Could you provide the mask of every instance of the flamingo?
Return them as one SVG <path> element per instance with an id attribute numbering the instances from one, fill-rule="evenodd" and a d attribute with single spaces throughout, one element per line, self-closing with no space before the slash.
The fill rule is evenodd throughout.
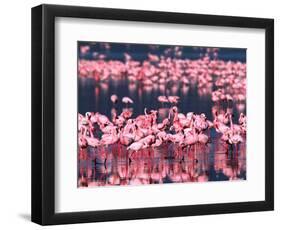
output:
<path id="1" fill-rule="evenodd" d="M 177 96 L 168 96 L 168 101 L 173 104 L 177 104 L 178 103 L 180 98 Z"/>
<path id="2" fill-rule="evenodd" d="M 137 142 L 132 143 L 130 146 L 127 147 L 128 152 L 129 150 L 133 151 L 129 156 L 129 163 L 131 163 L 131 158 L 133 153 L 135 152 L 135 153 L 141 150 L 142 149 L 147 147 L 147 144 L 148 143 L 139 141 Z"/>
<path id="3" fill-rule="evenodd" d="M 104 115 L 97 113 L 95 114 L 97 121 L 97 123 L 102 126 L 104 126 L 111 123 L 108 117 Z"/>
<path id="4" fill-rule="evenodd" d="M 233 133 L 234 132 L 229 132 L 228 135 L 228 140 L 229 144 L 234 145 L 236 145 L 243 142 L 243 139 L 241 135 Z"/>
<path id="5" fill-rule="evenodd" d="M 198 136 L 198 142 L 205 145 L 206 144 L 208 143 L 209 139 L 209 137 L 207 135 L 203 133 L 199 133 Z"/>
<path id="6" fill-rule="evenodd" d="M 127 97 L 123 97 L 122 100 L 122 102 L 126 104 L 126 106 L 129 104 L 133 104 L 133 100 L 131 98 Z"/>
<path id="7" fill-rule="evenodd" d="M 84 136 L 87 142 L 87 145 L 92 147 L 95 148 L 99 146 L 100 145 L 100 141 L 96 138 L 94 136 L 93 132 L 90 131 L 89 134 L 91 135 L 87 136 L 84 134 Z"/>
<path id="8" fill-rule="evenodd" d="M 100 141 L 96 138 L 92 137 L 86 137 L 87 142 L 88 146 L 90 146 L 94 148 L 98 147 L 100 145 Z"/>
<path id="9" fill-rule="evenodd" d="M 139 151 L 141 149 L 145 146 L 143 142 L 137 141 L 139 142 L 136 142 L 132 143 L 128 148 L 127 146 L 127 150 Z"/>
<path id="10" fill-rule="evenodd" d="M 111 100 L 113 104 L 117 104 L 118 100 L 118 96 L 114 94 L 112 96 L 111 94 L 110 100 Z"/>
<path id="11" fill-rule="evenodd" d="M 127 146 L 129 145 L 134 141 L 135 135 L 130 133 L 124 133 L 120 135 L 120 143 L 123 145 Z"/>
<path id="12" fill-rule="evenodd" d="M 169 101 L 167 97 L 163 95 L 159 96 L 158 95 L 158 100 L 161 104 L 162 102 L 162 106 L 164 103 L 168 103 Z"/>
<path id="13" fill-rule="evenodd" d="M 199 115 L 195 116 L 194 125 L 194 127 L 200 132 L 206 130 L 208 128 L 209 124 L 207 121 L 205 114 L 200 114 L 202 115 L 197 116 Z"/>
<path id="14" fill-rule="evenodd" d="M 246 116 L 242 113 L 240 113 L 239 122 L 240 125 L 245 124 L 246 124 Z"/>
<path id="15" fill-rule="evenodd" d="M 218 133 L 222 133 L 223 134 L 229 131 L 230 129 L 230 127 L 229 127 L 223 123 L 217 120 L 217 118 L 215 118 L 213 125 L 214 123 L 214 127 Z"/>
<path id="16" fill-rule="evenodd" d="M 100 143 L 107 146 L 109 145 L 116 144 L 114 143 L 118 142 L 119 138 L 119 134 L 118 136 L 117 132 L 115 128 L 112 132 L 113 133 L 107 134 L 103 134 L 101 138 Z"/>
<path id="17" fill-rule="evenodd" d="M 185 133 L 185 138 L 183 144 L 191 146 L 191 145 L 195 145 L 198 141 L 199 140 L 198 137 L 198 133 L 197 135 L 194 128 L 192 130 L 194 131 L 190 132 L 189 131 L 186 135 Z"/>
<path id="18" fill-rule="evenodd" d="M 78 145 L 79 143 L 80 148 L 85 149 L 83 148 L 87 148 L 88 144 L 87 139 L 83 136 L 79 136 L 78 141 L 79 139 Z"/>
<path id="19" fill-rule="evenodd" d="M 228 124 L 229 122 L 229 113 L 219 114 L 218 113 L 216 110 L 215 114 L 215 118 L 217 118 L 217 120 L 225 124 Z"/>

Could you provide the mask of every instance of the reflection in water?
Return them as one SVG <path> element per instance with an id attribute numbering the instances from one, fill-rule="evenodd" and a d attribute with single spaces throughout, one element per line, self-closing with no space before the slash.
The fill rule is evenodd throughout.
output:
<path id="1" fill-rule="evenodd" d="M 83 187 L 117 185 L 163 184 L 164 183 L 189 182 L 223 181 L 232 180 L 246 180 L 246 165 L 245 144 L 240 144 L 238 152 L 221 144 L 219 139 L 214 139 L 214 143 L 206 146 L 199 144 L 183 149 L 171 143 L 155 148 L 147 148 L 134 153 L 131 161 L 129 158 L 129 153 L 123 145 L 117 144 L 106 147 L 91 148 L 81 149 L 78 153 L 79 162 L 78 181 L 78 186 Z"/>

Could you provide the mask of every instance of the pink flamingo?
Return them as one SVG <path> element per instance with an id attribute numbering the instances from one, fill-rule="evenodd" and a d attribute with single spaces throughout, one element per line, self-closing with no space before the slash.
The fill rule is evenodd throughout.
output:
<path id="1" fill-rule="evenodd" d="M 231 129 L 223 123 L 217 120 L 219 119 L 215 118 L 213 123 L 214 125 L 214 127 L 218 133 L 222 133 L 223 134 L 229 131 Z"/>
<path id="2" fill-rule="evenodd" d="M 240 125 L 245 124 L 246 124 L 246 120 L 247 120 L 245 115 L 242 113 L 240 113 L 239 122 Z"/>
<path id="3" fill-rule="evenodd" d="M 136 142 L 132 143 L 128 148 L 127 146 L 127 150 L 140 151 L 138 150 L 142 149 L 147 146 L 145 142 L 137 141 L 139 142 Z"/>
<path id="4" fill-rule="evenodd" d="M 158 95 L 158 100 L 161 104 L 162 102 L 162 106 L 164 103 L 168 103 L 169 101 L 167 97 L 163 95 L 159 96 Z"/>
<path id="5" fill-rule="evenodd" d="M 100 145 L 100 141 L 96 138 L 95 138 L 93 133 L 91 130 L 89 133 L 89 136 L 88 136 L 84 134 L 84 136 L 87 142 L 88 146 L 90 146 L 94 148 L 98 147 Z"/>
<path id="6" fill-rule="evenodd" d="M 103 134 L 101 138 L 100 143 L 107 146 L 110 145 L 117 143 L 119 139 L 119 136 L 117 132 L 117 128 L 113 129 L 111 133 L 107 134 Z"/>
<path id="7" fill-rule="evenodd" d="M 88 146 L 90 146 L 94 148 L 98 147 L 100 145 L 100 141 L 96 138 L 92 137 L 86 137 L 87 142 Z"/>
<path id="8" fill-rule="evenodd" d="M 198 142 L 199 138 L 198 140 L 198 134 L 196 134 L 194 127 L 191 132 L 188 132 L 185 136 L 185 138 L 183 144 L 186 145 L 190 145 L 188 146 L 194 145 Z"/>
<path id="9" fill-rule="evenodd" d="M 206 117 L 204 113 L 200 114 L 202 115 L 196 115 L 195 117 L 194 124 L 193 124 L 196 130 L 198 130 L 200 132 L 206 130 L 208 128 L 209 124 L 207 121 Z"/>
<path id="10" fill-rule="evenodd" d="M 95 114 L 97 121 L 97 122 L 100 126 L 104 126 L 111 123 L 108 117 L 104 115 L 97 113 Z"/>
<path id="11" fill-rule="evenodd" d="M 173 104 L 177 104 L 178 103 L 180 98 L 177 96 L 168 96 L 168 98 L 169 102 Z"/>
<path id="12" fill-rule="evenodd" d="M 198 142 L 205 145 L 208 143 L 209 139 L 209 138 L 206 134 L 202 133 L 199 133 L 198 136 Z"/>
<path id="13" fill-rule="evenodd" d="M 118 100 L 118 96 L 114 94 L 112 96 L 111 94 L 110 100 L 111 100 L 113 104 L 117 104 Z"/>
<path id="14" fill-rule="evenodd" d="M 133 104 L 133 100 L 131 98 L 127 97 L 123 97 L 122 100 L 122 102 L 126 104 L 127 107 L 128 105 L 129 104 Z"/>
<path id="15" fill-rule="evenodd" d="M 78 141 L 79 139 L 78 145 L 81 146 L 79 147 L 83 149 L 88 147 L 88 143 L 86 138 L 83 136 L 79 136 Z"/>
<path id="16" fill-rule="evenodd" d="M 231 127 L 232 132 L 240 134 L 241 130 L 241 129 L 240 125 L 234 124 L 233 123 L 232 116 L 233 115 L 229 114 L 230 125 L 230 129 Z"/>

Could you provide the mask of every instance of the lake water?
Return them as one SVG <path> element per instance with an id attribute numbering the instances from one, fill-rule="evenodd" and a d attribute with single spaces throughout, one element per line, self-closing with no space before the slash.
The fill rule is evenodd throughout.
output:
<path id="1" fill-rule="evenodd" d="M 191 182 L 221 181 L 236 180 L 246 180 L 246 161 L 245 144 L 240 145 L 239 151 L 230 151 L 227 155 L 221 148 L 218 140 L 212 139 L 213 143 L 206 146 L 199 145 L 187 150 L 178 150 L 173 144 L 161 146 L 160 148 L 149 148 L 140 151 L 134 156 L 134 160 L 130 162 L 128 158 L 128 152 L 124 146 L 117 144 L 113 146 L 94 149 L 88 148 L 80 151 L 78 155 L 79 159 L 78 165 L 78 169 L 79 186 L 84 187 L 99 186 L 122 185 L 157 184 L 168 183 Z M 105 156 L 108 160 L 104 163 Z"/>

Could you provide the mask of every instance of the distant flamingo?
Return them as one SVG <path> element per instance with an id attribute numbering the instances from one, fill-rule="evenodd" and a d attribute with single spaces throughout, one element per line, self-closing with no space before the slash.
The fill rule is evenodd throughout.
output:
<path id="1" fill-rule="evenodd" d="M 168 96 L 168 98 L 169 102 L 173 104 L 177 104 L 179 101 L 179 97 L 177 96 Z"/>
<path id="2" fill-rule="evenodd" d="M 131 98 L 127 97 L 123 97 L 122 100 L 122 102 L 126 104 L 126 106 L 129 104 L 133 104 L 133 100 Z"/>
<path id="3" fill-rule="evenodd" d="M 168 103 L 169 101 L 167 97 L 163 95 L 162 96 L 158 96 L 158 100 L 161 104 L 162 102 L 162 106 L 164 103 Z"/>
<path id="4" fill-rule="evenodd" d="M 114 94 L 112 95 L 111 95 L 110 99 L 114 105 L 115 104 L 118 102 L 118 96 Z"/>

